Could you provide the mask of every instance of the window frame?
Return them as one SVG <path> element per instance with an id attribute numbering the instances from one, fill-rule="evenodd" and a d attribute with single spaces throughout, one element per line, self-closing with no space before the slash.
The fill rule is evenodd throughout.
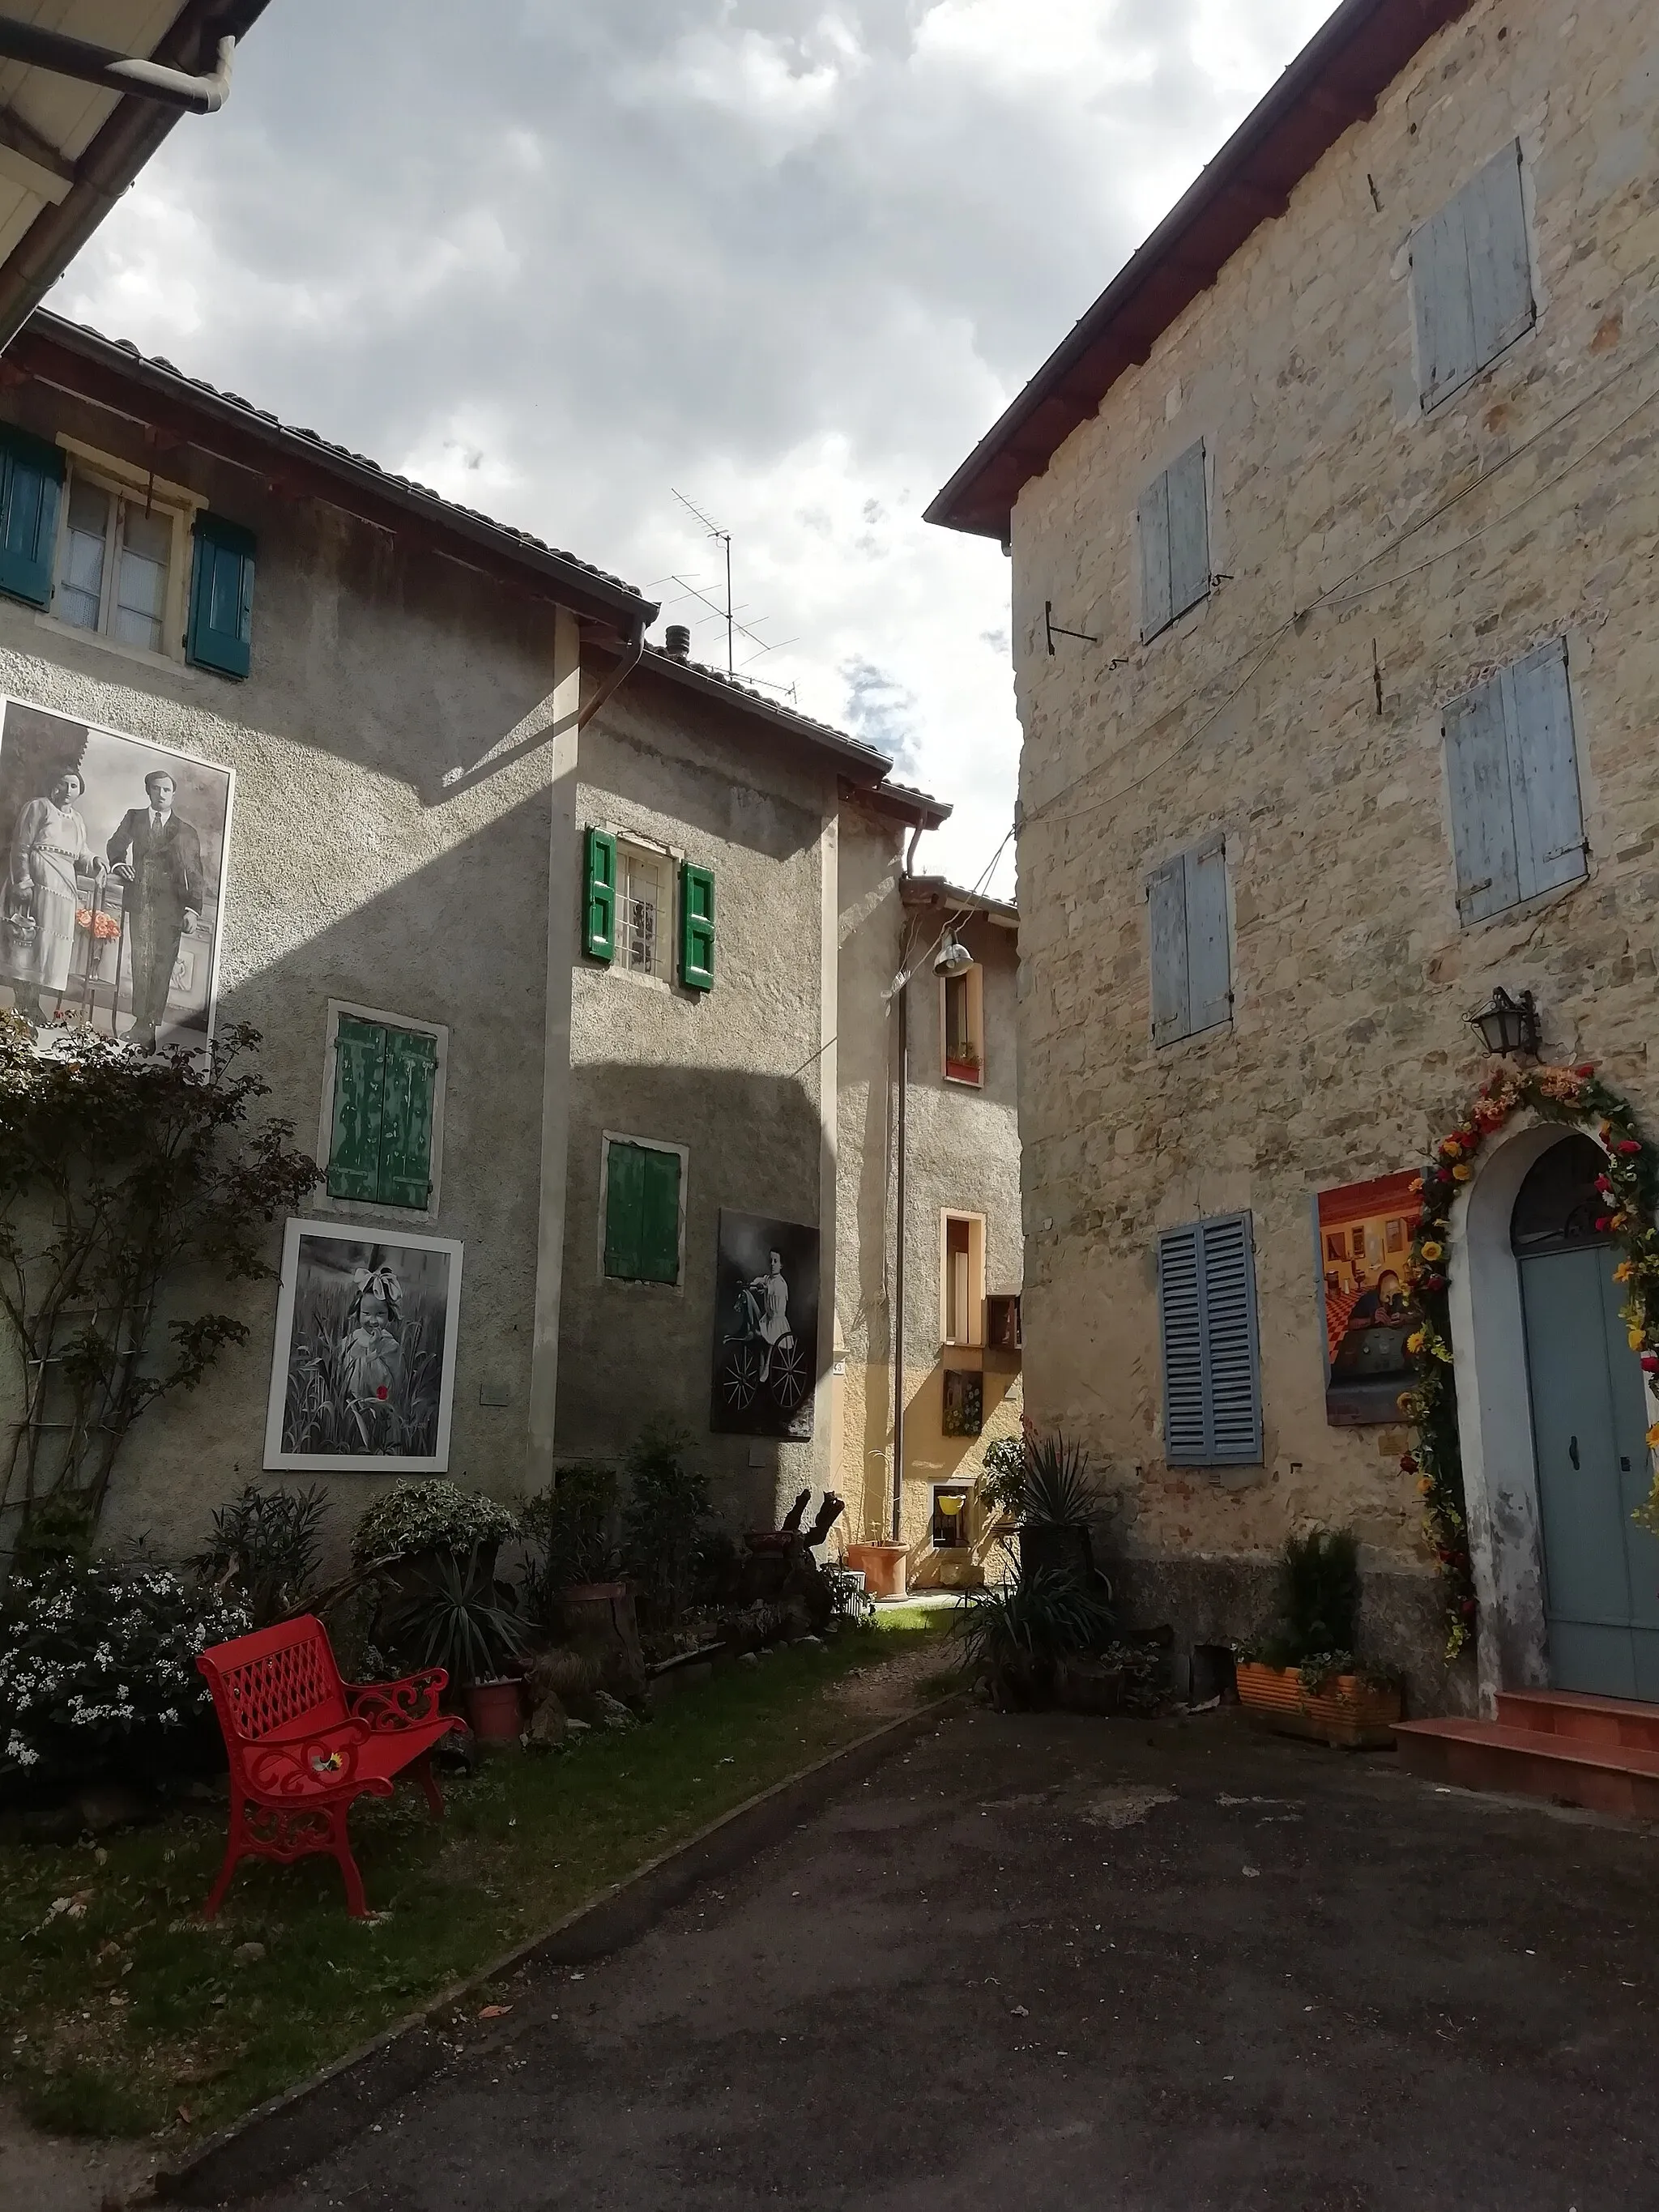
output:
<path id="1" fill-rule="evenodd" d="M 59 433 L 54 441 L 66 456 L 52 555 L 51 599 L 34 618 L 41 626 L 108 651 L 179 673 L 187 668 L 185 643 L 191 582 L 194 528 L 198 514 L 209 509 L 208 497 Z M 70 503 L 76 482 L 85 482 L 125 506 L 143 503 L 167 517 L 172 530 L 162 624 L 162 650 L 159 652 L 126 641 L 112 631 L 118 549 L 112 562 L 106 552 L 106 574 L 100 602 L 100 627 L 95 630 L 71 622 L 57 611 L 67 550 Z M 119 520 L 106 545 L 119 548 Z"/>
<path id="2" fill-rule="evenodd" d="M 599 1284 L 628 1294 L 684 1298 L 686 1286 L 685 1261 L 690 1149 L 684 1143 L 602 1128 L 596 1243 L 596 1268 Z M 623 1146 L 677 1155 L 680 1164 L 678 1190 L 677 1273 L 672 1284 L 611 1274 L 605 1265 L 611 1146 Z"/>
<path id="3" fill-rule="evenodd" d="M 932 1552 L 947 1555 L 973 1553 L 974 1544 L 971 1525 L 973 1510 L 971 1483 L 957 1480 L 934 1481 L 930 1485 L 929 1546 Z M 960 1512 L 954 1516 L 944 1516 L 948 1526 L 952 1518 L 963 1533 L 956 1542 L 939 1543 L 937 1533 L 941 1520 L 939 1500 L 942 1496 L 959 1497 L 963 1502 Z"/>
<path id="4" fill-rule="evenodd" d="M 939 1340 L 941 1346 L 958 1350 L 983 1350 L 985 1342 L 986 1253 L 987 1216 L 958 1208 L 945 1207 L 940 1209 L 939 1237 Z M 952 1222 L 967 1224 L 969 1231 L 969 1334 L 957 1338 L 950 1334 L 951 1306 L 949 1228 Z"/>
<path id="5" fill-rule="evenodd" d="M 673 994 L 678 985 L 681 875 L 685 856 L 683 850 L 605 817 L 588 823 L 584 832 L 584 884 L 586 878 L 586 836 L 595 830 L 611 841 L 616 858 L 612 952 L 608 960 L 587 952 L 581 963 L 591 971 L 621 977 L 635 986 Z M 630 852 L 655 865 L 665 892 L 658 910 L 653 967 L 649 972 L 631 967 L 626 958 L 624 919 L 626 869 Z"/>
<path id="6" fill-rule="evenodd" d="M 984 971 L 982 963 L 975 962 L 970 966 L 952 973 L 941 973 L 939 979 L 939 1057 L 942 1081 L 964 1088 L 981 1089 L 984 1088 L 986 1047 L 984 1006 Z M 948 1018 L 951 984 L 960 981 L 967 992 L 969 1042 L 976 1056 L 976 1064 L 970 1068 L 966 1061 L 953 1061 L 951 1056 Z"/>
<path id="7" fill-rule="evenodd" d="M 310 1201 L 321 1212 L 386 1223 L 436 1222 L 440 1215 L 449 1032 L 447 1025 L 331 998 L 326 1001 L 326 1026 L 316 1158 L 324 1178 Z M 339 1019 L 341 1016 L 433 1037 L 436 1047 L 432 1112 L 432 1127 L 428 1201 L 423 1209 L 394 1206 L 380 1201 L 337 1197 L 327 1189 L 326 1178 L 332 1150 Z"/>

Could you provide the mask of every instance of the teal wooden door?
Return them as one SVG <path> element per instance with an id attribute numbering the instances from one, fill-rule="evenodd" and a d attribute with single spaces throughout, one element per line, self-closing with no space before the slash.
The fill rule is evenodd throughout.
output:
<path id="1" fill-rule="evenodd" d="M 1617 1249 L 1601 1244 L 1519 1260 L 1546 1569 L 1547 1634 L 1553 1687 L 1659 1702 L 1659 1541 L 1630 1517 L 1649 1492 L 1643 1379 L 1618 1311 L 1622 1294 L 1612 1279 Z"/>

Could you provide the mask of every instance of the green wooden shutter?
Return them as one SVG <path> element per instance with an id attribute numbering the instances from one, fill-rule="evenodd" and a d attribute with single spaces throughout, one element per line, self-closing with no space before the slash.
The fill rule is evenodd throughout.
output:
<path id="1" fill-rule="evenodd" d="M 391 1028 L 385 1034 L 385 1070 L 377 1197 L 381 1204 L 424 1209 L 431 1193 L 433 1119 L 437 1066 L 437 1041 L 431 1034 Z"/>
<path id="2" fill-rule="evenodd" d="M 50 604 L 60 489 L 65 471 L 63 450 L 11 426 L 0 424 L 0 591 L 42 609 Z"/>
<path id="3" fill-rule="evenodd" d="M 641 1279 L 671 1284 L 678 1280 L 679 1270 L 679 1204 L 681 1158 L 677 1152 L 653 1148 L 642 1151 L 643 1175 L 639 1273 Z"/>
<path id="4" fill-rule="evenodd" d="M 643 1218 L 646 1151 L 640 1146 L 612 1142 L 607 1154 L 605 1272 L 609 1276 L 636 1280 L 640 1273 Z"/>
<path id="5" fill-rule="evenodd" d="M 712 871 L 685 862 L 681 866 L 680 980 L 688 988 L 706 991 L 713 987 L 714 962 L 714 888 Z"/>
<path id="6" fill-rule="evenodd" d="M 586 837 L 584 950 L 589 957 L 608 963 L 615 957 L 617 872 L 617 839 L 602 830 L 588 828 Z"/>
<path id="7" fill-rule="evenodd" d="M 331 1154 L 327 1172 L 327 1188 L 331 1197 L 372 1202 L 378 1198 L 387 1035 L 381 1025 L 341 1014 L 336 1034 L 334 1094 Z"/>
<path id="8" fill-rule="evenodd" d="M 251 532 L 217 516 L 202 513 L 195 523 L 193 568 L 185 653 L 190 662 L 237 678 L 246 678 L 251 669 L 251 631 L 256 543 Z"/>

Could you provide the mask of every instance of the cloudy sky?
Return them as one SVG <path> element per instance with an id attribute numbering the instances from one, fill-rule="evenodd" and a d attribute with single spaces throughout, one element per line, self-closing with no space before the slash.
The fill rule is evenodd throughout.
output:
<path id="1" fill-rule="evenodd" d="M 920 509 L 1318 23 L 1332 0 L 274 0 L 239 62 L 233 100 L 219 118 L 185 120 L 49 303 L 616 572 L 669 602 L 681 577 L 714 588 L 718 554 L 673 496 L 678 489 L 732 534 L 738 614 L 774 651 L 738 640 L 749 677 L 795 688 L 800 707 L 893 750 L 903 775 L 956 802 L 955 820 L 922 848 L 921 865 L 975 882 L 1010 824 L 1018 737 L 1007 663 L 1007 566 L 996 546 L 923 526 Z M 694 630 L 694 653 L 724 665 L 724 624 Z M 690 599 L 664 608 L 664 621 L 706 617 Z"/>

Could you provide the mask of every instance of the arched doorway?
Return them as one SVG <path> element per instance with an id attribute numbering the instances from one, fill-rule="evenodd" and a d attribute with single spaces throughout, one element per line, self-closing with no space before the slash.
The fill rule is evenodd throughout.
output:
<path id="1" fill-rule="evenodd" d="M 1545 1622 L 1551 1683 L 1559 1689 L 1659 1701 L 1659 1540 L 1631 1519 L 1649 1492 L 1644 1380 L 1619 1312 L 1622 1295 L 1613 1274 L 1620 1254 L 1612 1238 L 1595 1225 L 1603 1206 L 1595 1185 L 1605 1157 L 1590 1138 L 1575 1133 L 1547 1146 L 1532 1164 L 1515 1198 L 1509 1236 L 1519 1279 L 1545 1582 Z"/>

